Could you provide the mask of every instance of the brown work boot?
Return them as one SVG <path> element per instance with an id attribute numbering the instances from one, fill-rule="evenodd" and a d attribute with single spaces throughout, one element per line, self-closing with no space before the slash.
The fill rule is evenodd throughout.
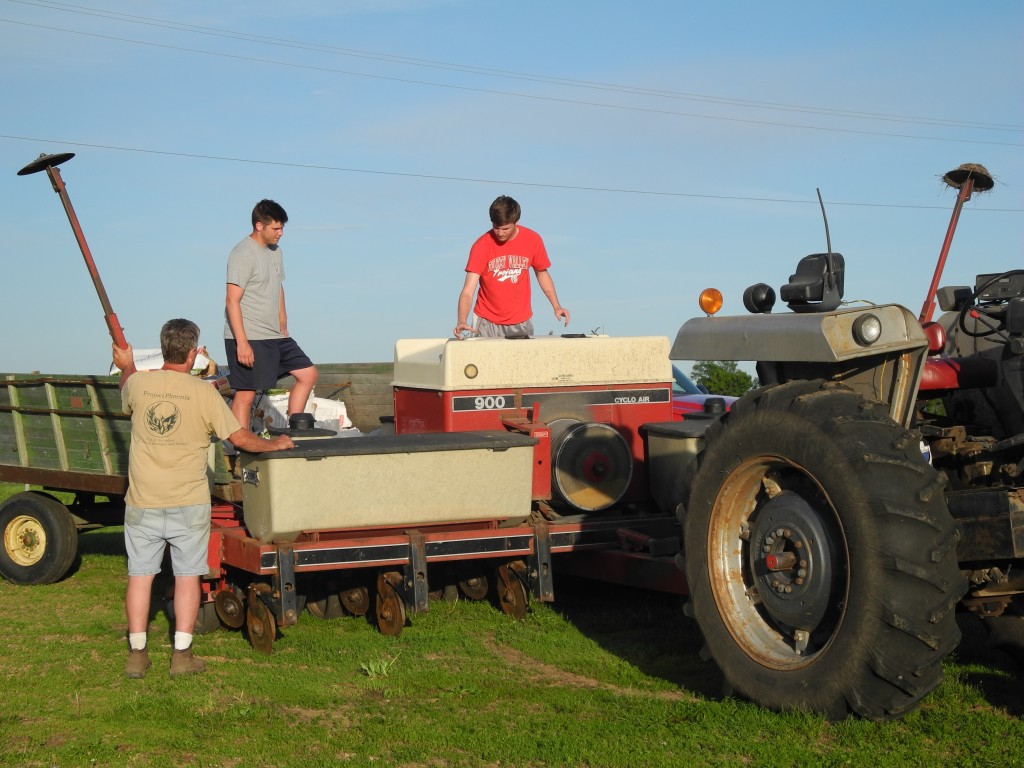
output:
<path id="1" fill-rule="evenodd" d="M 203 660 L 193 655 L 192 646 L 183 650 L 174 650 L 172 654 L 170 669 L 170 676 L 175 677 L 175 676 L 200 673 L 205 672 L 205 664 Z"/>
<path id="2" fill-rule="evenodd" d="M 130 649 L 125 666 L 125 673 L 126 677 L 134 679 L 140 679 L 144 677 L 151 664 L 148 654 L 148 649 L 144 648 L 140 650 Z"/>

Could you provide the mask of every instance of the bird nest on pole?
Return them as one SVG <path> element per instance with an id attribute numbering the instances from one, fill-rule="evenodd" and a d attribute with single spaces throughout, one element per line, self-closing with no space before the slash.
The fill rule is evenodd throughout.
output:
<path id="1" fill-rule="evenodd" d="M 946 173 L 942 178 L 949 187 L 960 189 L 969 179 L 973 179 L 973 190 L 980 193 L 991 190 L 994 186 L 994 180 L 987 170 L 983 165 L 974 163 L 967 163 L 961 165 L 956 169 Z"/>

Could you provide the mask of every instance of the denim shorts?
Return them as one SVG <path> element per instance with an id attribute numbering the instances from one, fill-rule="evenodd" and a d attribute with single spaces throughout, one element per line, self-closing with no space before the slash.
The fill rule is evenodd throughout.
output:
<path id="1" fill-rule="evenodd" d="M 208 559 L 208 547 L 211 529 L 211 504 L 204 504 L 164 508 L 137 508 L 126 504 L 124 530 L 129 576 L 155 575 L 160 572 L 166 546 L 170 548 L 172 568 L 175 576 L 205 576 L 209 572 Z"/>

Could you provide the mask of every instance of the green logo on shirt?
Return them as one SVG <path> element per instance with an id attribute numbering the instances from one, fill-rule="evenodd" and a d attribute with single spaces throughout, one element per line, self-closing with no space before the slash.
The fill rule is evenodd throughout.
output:
<path id="1" fill-rule="evenodd" d="M 159 401 L 149 406 L 145 413 L 146 425 L 150 432 L 158 436 L 168 436 L 176 430 L 180 422 L 180 411 L 174 403 L 167 401 Z"/>

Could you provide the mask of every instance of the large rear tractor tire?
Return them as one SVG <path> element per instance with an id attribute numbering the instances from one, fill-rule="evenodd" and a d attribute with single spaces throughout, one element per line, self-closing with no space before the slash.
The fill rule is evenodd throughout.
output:
<path id="1" fill-rule="evenodd" d="M 36 585 L 54 583 L 65 575 L 75 559 L 78 545 L 78 535 L 74 520 L 67 508 L 56 499 L 44 493 L 29 491 L 12 496 L 0 504 L 0 576 L 17 585 Z"/>
<path id="2" fill-rule="evenodd" d="M 874 720 L 892 719 L 913 710 L 942 680 L 942 660 L 960 641 L 953 609 L 967 586 L 956 562 L 957 529 L 944 500 L 945 477 L 923 459 L 917 439 L 890 418 L 886 406 L 868 401 L 844 386 L 816 381 L 799 381 L 759 390 L 733 404 L 731 412 L 709 428 L 683 520 L 687 577 L 692 601 L 687 610 L 697 619 L 706 643 L 705 651 L 721 668 L 727 689 L 770 709 L 814 711 L 836 720 L 852 712 Z"/>

